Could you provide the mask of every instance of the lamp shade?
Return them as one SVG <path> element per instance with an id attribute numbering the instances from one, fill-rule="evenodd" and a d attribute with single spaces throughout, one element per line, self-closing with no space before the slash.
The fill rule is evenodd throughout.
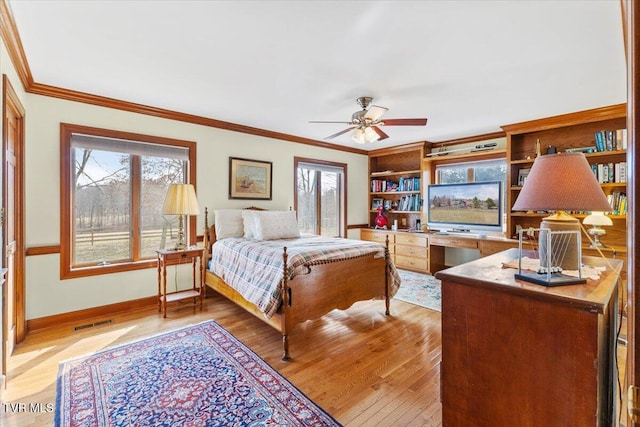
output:
<path id="1" fill-rule="evenodd" d="M 593 211 L 592 214 L 584 218 L 583 224 L 587 225 L 604 226 L 612 226 L 613 224 L 612 220 L 602 212 Z"/>
<path id="2" fill-rule="evenodd" d="M 198 215 L 200 212 L 199 206 L 193 185 L 189 184 L 171 184 L 167 191 L 163 207 L 163 214 L 170 215 Z"/>
<path id="3" fill-rule="evenodd" d="M 523 187 L 520 192 L 512 208 L 515 211 L 537 210 L 556 211 L 611 211 L 610 205 L 583 153 L 559 153 L 540 156 L 534 162 Z"/>

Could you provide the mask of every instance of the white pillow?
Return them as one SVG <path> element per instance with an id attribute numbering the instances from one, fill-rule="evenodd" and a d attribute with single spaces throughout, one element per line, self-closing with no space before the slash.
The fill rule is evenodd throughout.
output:
<path id="1" fill-rule="evenodd" d="M 248 239 L 252 239 L 256 238 L 256 221 L 255 210 L 243 210 L 242 214 L 244 234 L 244 237 Z"/>
<path id="2" fill-rule="evenodd" d="M 256 233 L 255 238 L 259 240 L 269 240 L 300 237 L 295 211 L 259 211 L 255 213 Z"/>
<path id="3" fill-rule="evenodd" d="M 215 218 L 215 225 L 216 239 L 218 240 L 230 237 L 242 237 L 244 233 L 244 227 L 242 215 L 243 210 L 237 209 L 227 209 L 223 210 L 214 210 Z"/>

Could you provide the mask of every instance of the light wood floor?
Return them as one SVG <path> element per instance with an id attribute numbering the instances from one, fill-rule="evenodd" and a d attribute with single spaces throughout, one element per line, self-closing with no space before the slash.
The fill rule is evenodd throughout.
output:
<path id="1" fill-rule="evenodd" d="M 170 306 L 167 320 L 162 318 L 154 309 L 123 315 L 114 315 L 110 324 L 74 331 L 74 325 L 33 332 L 19 345 L 9 361 L 8 388 L 1 392 L 0 423 L 3 427 L 18 426 L 47 426 L 53 424 L 54 412 L 48 412 L 55 404 L 57 371 L 59 362 L 162 332 L 213 318 L 286 377 L 310 398 L 343 424 L 349 426 L 441 426 L 441 410 L 439 384 L 439 364 L 441 357 L 440 313 L 393 300 L 390 317 L 384 316 L 384 303 L 380 301 L 359 302 L 346 311 L 334 311 L 323 317 L 297 326 L 291 336 L 291 353 L 293 361 L 281 362 L 281 337 L 276 331 L 220 296 L 215 295 L 206 299 L 204 311 L 195 311 L 191 306 Z M 29 405 L 41 404 L 41 412 L 29 412 Z"/>

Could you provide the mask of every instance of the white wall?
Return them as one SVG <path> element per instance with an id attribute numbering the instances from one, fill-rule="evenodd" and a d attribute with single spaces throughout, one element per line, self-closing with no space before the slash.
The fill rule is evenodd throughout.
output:
<path id="1" fill-rule="evenodd" d="M 293 205 L 293 157 L 297 156 L 348 163 L 348 224 L 363 224 L 367 222 L 367 156 L 212 128 L 36 95 L 27 94 L 26 147 L 26 247 L 60 244 L 60 135 L 59 127 L 61 122 L 193 141 L 197 141 L 197 193 L 201 208 L 208 207 L 210 212 L 220 208 L 240 208 L 252 205 L 273 209 L 287 209 Z M 76 279 L 60 280 L 59 254 L 27 257 L 26 284 L 27 319 L 31 319 L 156 295 L 157 289 L 155 268 Z M 273 162 L 273 201 L 228 200 L 228 165 L 230 156 Z M 204 215 L 197 217 L 197 230 L 200 235 L 204 224 Z M 357 230 L 352 230 L 348 236 L 356 239 L 359 235 Z"/>

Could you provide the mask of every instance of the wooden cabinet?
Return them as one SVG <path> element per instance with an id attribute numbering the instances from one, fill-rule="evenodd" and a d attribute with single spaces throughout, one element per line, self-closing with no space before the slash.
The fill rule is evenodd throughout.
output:
<path id="1" fill-rule="evenodd" d="M 361 240 L 371 241 L 386 244 L 388 238 L 389 249 L 389 253 L 393 256 L 395 249 L 395 233 L 391 231 L 387 230 L 361 229 L 360 230 L 360 236 Z"/>
<path id="2" fill-rule="evenodd" d="M 512 212 L 511 209 L 522 187 L 522 180 L 526 170 L 531 168 L 538 152 L 543 155 L 549 147 L 554 147 L 559 152 L 580 149 L 585 150 L 585 156 L 597 173 L 599 169 L 601 185 L 604 192 L 612 199 L 618 199 L 622 196 L 626 196 L 626 184 L 621 177 L 611 174 L 611 179 L 602 177 L 604 166 L 613 166 L 614 170 L 620 168 L 620 164 L 626 162 L 626 153 L 620 140 L 615 146 L 605 147 L 605 151 L 597 151 L 596 135 L 602 131 L 614 132 L 626 128 L 626 103 L 612 106 L 552 117 L 521 123 L 502 126 L 507 135 L 507 237 L 516 236 L 518 226 L 525 228 L 539 228 L 542 219 L 548 213 Z M 607 235 L 601 240 L 608 246 L 622 250 L 626 247 L 626 216 L 624 212 L 614 211 L 609 216 L 613 221 L 613 227 L 606 227 Z M 587 215 L 583 213 L 572 213 L 580 221 Z M 590 243 L 586 239 L 582 239 L 586 246 Z"/>
<path id="3" fill-rule="evenodd" d="M 401 232 L 397 232 L 395 238 L 395 263 L 398 268 L 406 269 L 426 273 L 429 271 L 429 243 L 427 234 Z"/>
<path id="4" fill-rule="evenodd" d="M 425 152 L 425 143 L 421 142 L 392 148 L 369 151 L 369 226 L 374 226 L 377 213 L 376 207 L 379 203 L 386 207 L 385 212 L 389 227 L 397 220 L 399 229 L 413 228 L 420 217 L 422 208 L 422 201 L 421 162 Z"/>
<path id="5" fill-rule="evenodd" d="M 389 241 L 389 252 L 396 267 L 403 269 L 411 270 L 423 273 L 429 273 L 429 242 L 427 234 L 417 233 L 411 233 L 404 231 L 398 231 L 366 229 L 361 229 L 360 239 L 364 240 L 373 241 L 384 244 L 388 235 Z"/>
<path id="6" fill-rule="evenodd" d="M 610 426 L 615 424 L 615 401 L 616 292 L 621 260 L 610 260 L 613 270 L 600 258 L 585 257 L 583 261 L 589 265 L 607 267 L 598 280 L 589 280 L 587 284 L 549 288 L 513 279 L 515 269 L 502 268 L 502 263 L 517 258 L 517 248 L 441 271 L 435 275 L 442 281 L 442 342 L 441 387 L 443 426 Z"/>

